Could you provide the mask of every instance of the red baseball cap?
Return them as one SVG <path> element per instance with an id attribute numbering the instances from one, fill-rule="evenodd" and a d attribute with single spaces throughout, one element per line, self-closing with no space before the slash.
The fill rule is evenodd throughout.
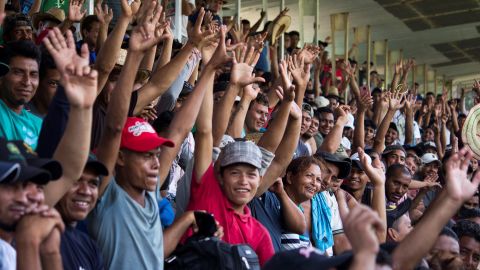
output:
<path id="1" fill-rule="evenodd" d="M 146 152 L 159 147 L 163 145 L 170 147 L 174 147 L 174 143 L 170 140 L 158 136 L 154 129 L 148 122 L 143 119 L 134 117 L 128 117 L 122 132 L 121 144 L 120 148 L 126 148 L 126 149 L 138 152 Z"/>

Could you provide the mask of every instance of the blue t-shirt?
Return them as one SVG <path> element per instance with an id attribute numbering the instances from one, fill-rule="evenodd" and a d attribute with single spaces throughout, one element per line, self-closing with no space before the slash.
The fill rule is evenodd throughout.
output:
<path id="1" fill-rule="evenodd" d="M 64 269 L 79 269 L 100 270 L 104 268 L 102 257 L 97 245 L 88 235 L 70 226 L 66 226 L 65 232 L 61 235 L 61 243 L 60 250 Z"/>
<path id="2" fill-rule="evenodd" d="M 273 192 L 267 191 L 260 197 L 255 197 L 248 205 L 251 211 L 252 216 L 256 218 L 260 223 L 266 227 L 270 235 L 275 252 L 282 251 L 281 238 L 283 231 L 283 218 L 281 212 L 281 205 L 279 200 Z"/>
<path id="3" fill-rule="evenodd" d="M 163 235 L 157 199 L 154 192 L 145 192 L 145 207 L 142 207 L 139 203 L 135 201 L 116 183 L 115 178 L 112 178 L 109 183 L 103 195 L 98 201 L 96 206 L 87 218 L 88 231 L 99 247 L 103 256 L 106 269 L 163 269 L 163 263 L 164 259 L 163 250 Z"/>
<path id="4" fill-rule="evenodd" d="M 0 137 L 4 137 L 8 140 L 21 140 L 28 144 L 32 149 L 36 149 L 40 132 L 42 125 L 42 119 L 29 112 L 24 109 L 18 114 L 12 110 L 5 104 L 3 100 L 0 100 Z"/>

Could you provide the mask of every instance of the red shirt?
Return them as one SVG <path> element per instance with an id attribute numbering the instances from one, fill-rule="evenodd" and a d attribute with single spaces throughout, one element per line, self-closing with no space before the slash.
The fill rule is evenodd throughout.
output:
<path id="1" fill-rule="evenodd" d="M 249 244 L 258 255 L 261 267 L 274 255 L 273 245 L 269 234 L 265 227 L 252 216 L 249 208 L 245 206 L 243 215 L 235 212 L 227 198 L 223 193 L 217 179 L 214 174 L 213 162 L 201 178 L 201 182 L 199 185 L 194 174 L 192 178 L 191 195 L 188 210 L 204 210 L 214 215 L 215 219 L 223 226 L 224 232 L 223 240 L 228 243 L 233 244 Z"/>

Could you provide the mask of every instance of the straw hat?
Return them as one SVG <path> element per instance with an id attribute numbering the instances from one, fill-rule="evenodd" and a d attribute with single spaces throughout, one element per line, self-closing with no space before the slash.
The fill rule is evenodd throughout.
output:
<path id="1" fill-rule="evenodd" d="M 338 88 L 332 85 L 328 88 L 327 94 L 327 98 L 334 97 L 338 97 L 339 99 L 340 95 L 339 97 L 339 92 Z"/>
<path id="2" fill-rule="evenodd" d="M 36 13 L 32 15 L 32 20 L 34 28 L 34 29 L 38 29 L 38 26 L 41 21 L 49 20 L 50 21 L 54 21 L 58 23 L 58 24 L 62 23 L 65 19 L 66 18 L 64 10 L 55 7 L 50 9 L 46 12 L 42 12 Z"/>
<path id="3" fill-rule="evenodd" d="M 281 35 L 282 34 L 287 31 L 291 23 L 291 17 L 287 15 L 282 15 L 275 21 L 270 24 L 268 28 L 268 35 L 267 37 L 270 42 L 270 44 L 275 45 L 276 42 Z"/>
<path id="4" fill-rule="evenodd" d="M 468 145 L 472 151 L 476 159 L 480 160 L 480 141 L 478 137 L 480 136 L 480 124 L 479 126 L 480 118 L 480 103 L 471 109 L 467 117 L 464 125 L 462 131 L 462 138 L 464 145 Z"/>

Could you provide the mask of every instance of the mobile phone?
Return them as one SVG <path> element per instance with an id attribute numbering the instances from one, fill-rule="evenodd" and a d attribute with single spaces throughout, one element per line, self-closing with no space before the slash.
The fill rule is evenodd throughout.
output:
<path id="1" fill-rule="evenodd" d="M 217 226 L 213 215 L 212 214 L 203 212 L 196 211 L 195 210 L 194 215 L 198 229 L 197 235 L 207 237 L 213 237 L 215 233 L 217 230 Z"/>

